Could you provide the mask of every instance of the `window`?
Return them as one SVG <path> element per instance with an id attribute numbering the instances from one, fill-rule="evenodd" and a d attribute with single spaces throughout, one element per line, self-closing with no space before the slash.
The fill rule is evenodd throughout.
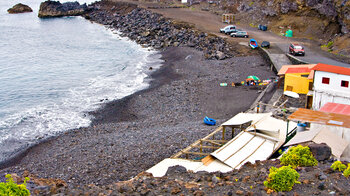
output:
<path id="1" fill-rule="evenodd" d="M 330 78 L 324 77 L 322 77 L 322 83 L 325 84 L 329 84 L 330 80 Z"/>
<path id="2" fill-rule="evenodd" d="M 349 87 L 349 81 L 346 81 L 342 80 L 341 83 L 341 87 Z"/>
<path id="3" fill-rule="evenodd" d="M 302 74 L 301 77 L 309 78 L 307 77 L 310 75 L 306 74 Z"/>

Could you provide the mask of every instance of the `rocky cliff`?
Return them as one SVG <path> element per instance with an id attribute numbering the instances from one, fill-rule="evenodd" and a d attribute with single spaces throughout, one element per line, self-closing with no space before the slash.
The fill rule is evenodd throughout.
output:
<path id="1" fill-rule="evenodd" d="M 19 3 L 17 4 L 11 8 L 6 11 L 9 11 L 7 12 L 11 14 L 22 13 L 29 12 L 33 12 L 33 11 L 28 5 L 24 5 L 24 4 Z"/>
<path id="2" fill-rule="evenodd" d="M 268 29 L 278 34 L 283 33 L 289 28 L 293 29 L 294 37 L 305 38 L 318 41 L 324 46 L 322 48 L 337 54 L 348 56 L 350 56 L 350 28 L 350 0 L 216 0 L 211 2 L 206 9 L 218 14 L 227 13 L 235 13 L 236 21 L 242 24 L 250 24 L 250 26 L 256 27 L 260 24 L 267 25 Z"/>
<path id="3" fill-rule="evenodd" d="M 321 31 L 328 32 L 328 28 L 338 27 L 337 33 L 346 34 L 350 33 L 350 1 L 346 0 L 266 0 L 254 0 L 250 1 L 246 0 L 229 0 L 225 1 L 222 1 L 220 6 L 227 11 L 242 14 L 249 19 L 257 23 L 270 23 L 277 19 L 282 20 L 286 18 L 292 19 L 284 22 L 296 27 L 305 28 L 311 22 L 316 22 Z M 297 20 L 301 17 L 313 20 L 306 20 Z"/>
<path id="4" fill-rule="evenodd" d="M 75 16 L 82 15 L 87 9 L 87 5 L 85 4 L 80 5 L 78 2 L 71 2 L 61 3 L 58 1 L 53 1 L 47 0 L 49 1 L 42 2 L 40 5 L 39 14 L 38 12 L 38 17 L 42 18 L 53 17 L 71 16 Z"/>

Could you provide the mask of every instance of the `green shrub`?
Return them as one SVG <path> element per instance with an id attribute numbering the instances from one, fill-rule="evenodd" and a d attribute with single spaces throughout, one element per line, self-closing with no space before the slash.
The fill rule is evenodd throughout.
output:
<path id="1" fill-rule="evenodd" d="M 332 169 L 336 171 L 337 170 L 341 172 L 342 172 L 346 169 L 346 165 L 344 163 L 343 165 L 341 161 L 335 161 L 331 166 Z"/>
<path id="2" fill-rule="evenodd" d="M 23 184 L 18 184 L 14 183 L 13 179 L 10 174 L 7 174 L 5 177 L 7 178 L 6 183 L 2 182 L 0 184 L 0 195 L 3 196 L 26 196 L 30 195 L 30 193 L 28 189 L 26 187 L 26 183 L 29 179 L 27 176 Z"/>
<path id="3" fill-rule="evenodd" d="M 249 3 L 250 8 L 254 3 L 253 1 Z"/>
<path id="4" fill-rule="evenodd" d="M 258 25 L 254 25 L 253 23 L 248 24 L 251 26 L 249 27 L 255 27 L 253 28 L 258 27 Z"/>
<path id="5" fill-rule="evenodd" d="M 299 145 L 288 150 L 288 152 L 284 154 L 283 155 L 281 159 L 281 164 L 284 165 L 290 165 L 294 168 L 298 167 L 299 166 L 314 166 L 318 165 L 318 163 L 316 159 L 313 156 L 309 148 L 309 147 L 306 146 L 304 147 L 300 145 Z"/>
<path id="6" fill-rule="evenodd" d="M 344 170 L 343 174 L 347 179 L 350 175 L 350 163 L 349 163 L 347 168 L 348 169 Z"/>
<path id="7" fill-rule="evenodd" d="M 329 48 L 333 46 L 333 41 L 329 41 L 327 44 L 327 48 Z"/>
<path id="8" fill-rule="evenodd" d="M 332 41 L 330 41 L 326 44 L 321 46 L 321 48 L 328 48 L 328 50 L 329 52 L 333 50 L 331 49 L 330 49 L 333 45 L 334 42 Z"/>
<path id="9" fill-rule="evenodd" d="M 272 167 L 271 166 L 269 175 L 266 181 L 264 181 L 264 185 L 268 188 L 273 190 L 274 191 L 278 192 L 283 191 L 291 191 L 295 183 L 300 184 L 298 180 L 300 175 L 299 175 L 297 171 L 295 170 L 290 166 L 283 166 L 280 168 Z"/>

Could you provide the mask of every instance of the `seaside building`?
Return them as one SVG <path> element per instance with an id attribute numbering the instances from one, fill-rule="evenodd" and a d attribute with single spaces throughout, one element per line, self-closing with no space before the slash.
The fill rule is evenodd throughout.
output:
<path id="1" fill-rule="evenodd" d="M 308 78 L 310 73 L 312 69 L 316 64 L 309 64 L 305 65 L 285 65 L 279 70 L 278 74 L 280 78 L 284 78 L 284 91 L 291 91 L 300 94 L 307 94 L 312 88 L 313 79 Z"/>
<path id="2" fill-rule="evenodd" d="M 312 107 L 314 110 L 318 110 L 324 105 L 329 102 L 344 104 L 350 103 L 350 88 L 349 84 L 350 80 L 350 68 L 347 68 L 338 66 L 330 65 L 320 63 L 313 67 L 308 78 L 311 79 L 313 78 L 313 91 L 309 94 L 307 102 L 311 102 L 310 96 L 312 100 Z"/>

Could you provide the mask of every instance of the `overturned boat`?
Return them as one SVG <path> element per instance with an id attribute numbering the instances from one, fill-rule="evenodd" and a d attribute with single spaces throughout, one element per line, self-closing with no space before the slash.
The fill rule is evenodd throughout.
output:
<path id="1" fill-rule="evenodd" d="M 257 48 L 258 46 L 258 44 L 256 40 L 254 39 L 250 39 L 249 44 L 249 46 L 253 49 Z"/>

